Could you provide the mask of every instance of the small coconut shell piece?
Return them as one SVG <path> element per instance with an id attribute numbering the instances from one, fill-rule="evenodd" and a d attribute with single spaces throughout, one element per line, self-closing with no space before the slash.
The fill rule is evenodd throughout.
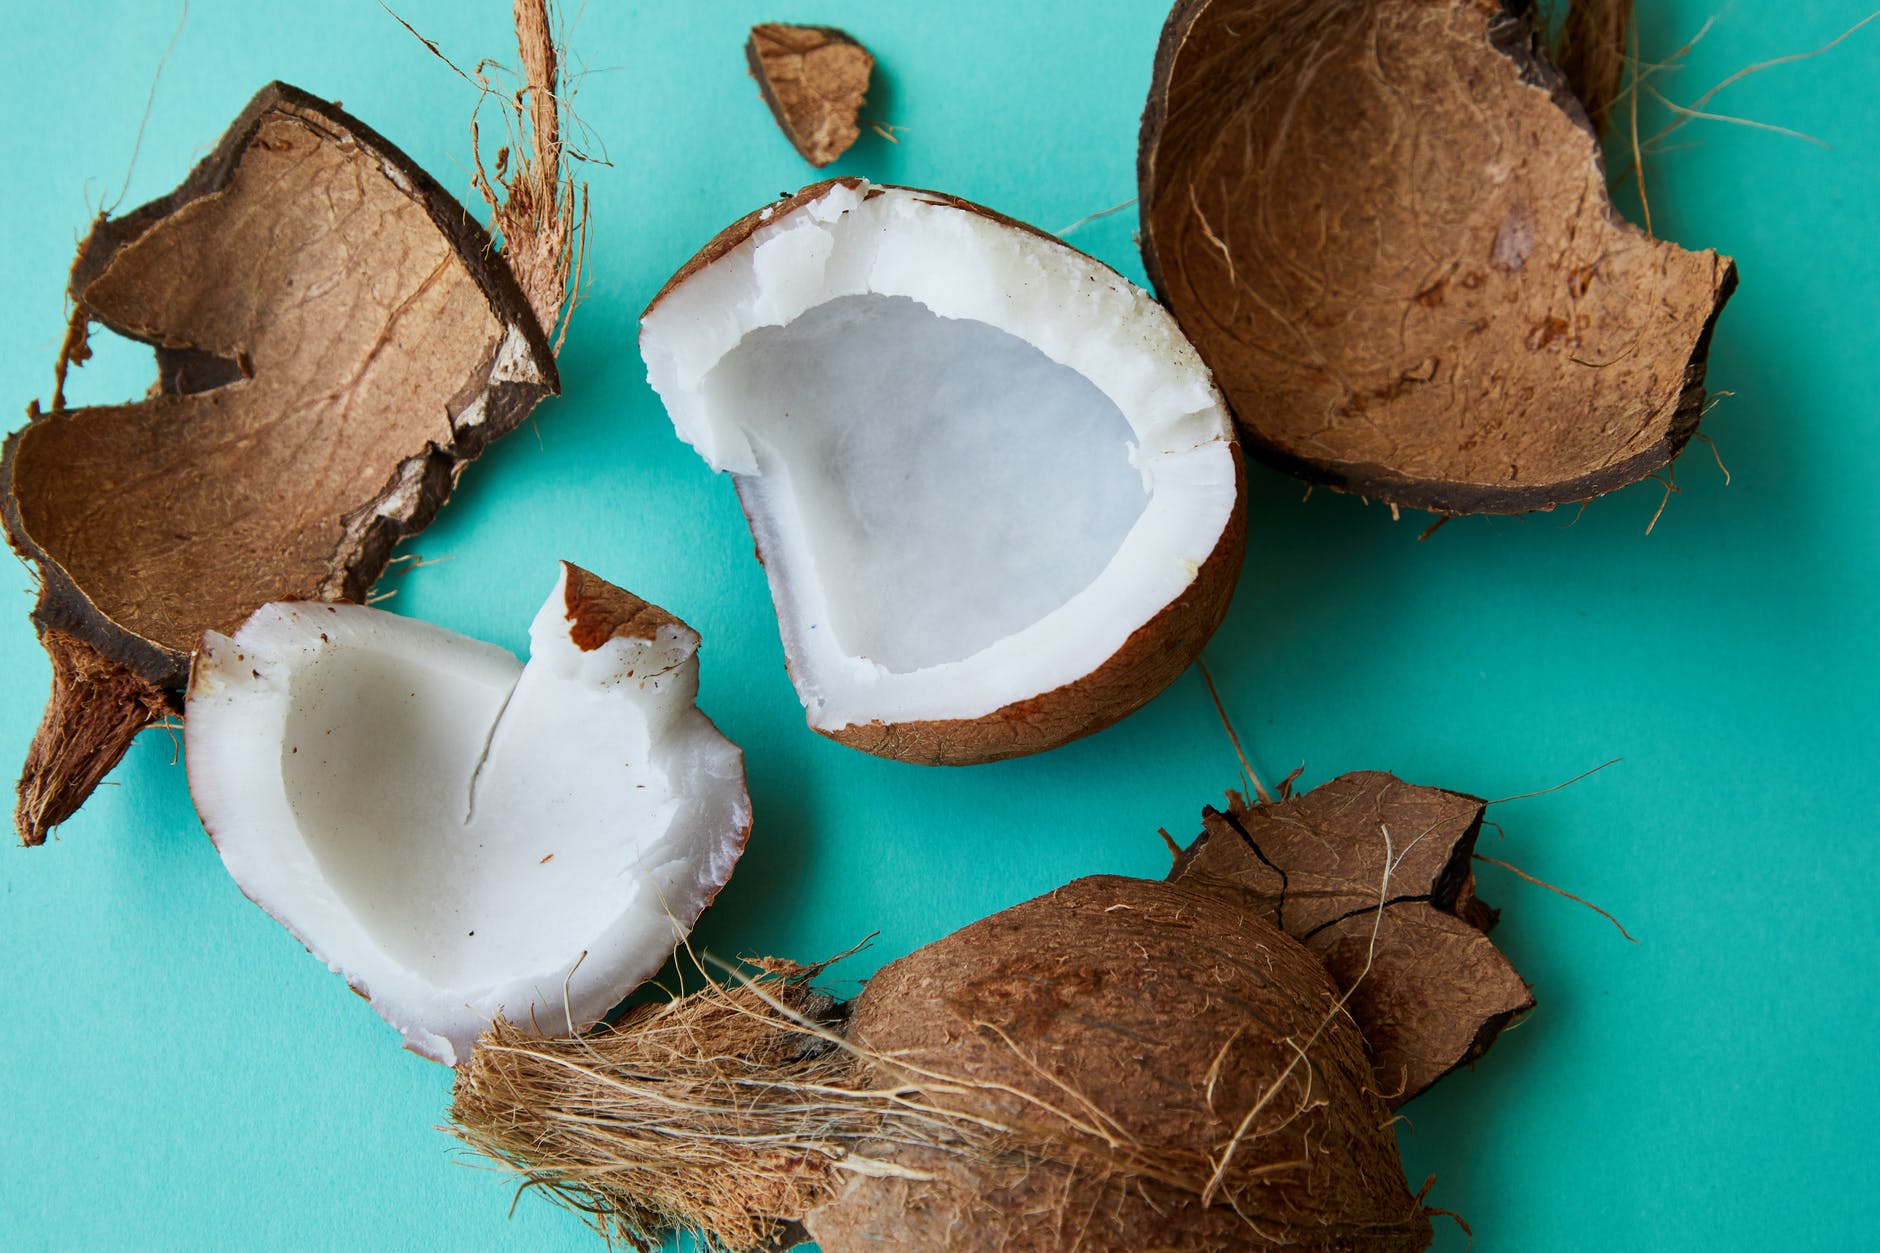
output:
<path id="1" fill-rule="evenodd" d="M 980 206 L 935 192 L 838 179 L 810 186 L 727 227 L 674 275 L 643 315 L 640 343 L 650 378 L 681 436 L 733 480 L 769 579 L 791 676 L 814 730 L 857 749 L 919 764 L 972 764 L 1043 751 L 1107 726 L 1145 704 L 1187 668 L 1224 615 L 1245 553 L 1244 470 L 1225 403 L 1167 311 L 1112 270 L 1056 239 Z"/>
<path id="2" fill-rule="evenodd" d="M 54 691 L 21 782 L 20 835 L 31 844 L 72 812 L 144 724 L 179 707 L 191 650 L 205 630 L 230 631 L 262 603 L 296 599 L 360 599 L 384 570 L 397 541 L 429 524 L 468 462 L 558 387 L 553 353 L 515 279 L 478 223 L 405 154 L 335 106 L 278 82 L 262 90 L 177 191 L 119 218 L 99 221 L 78 252 L 69 289 L 82 317 L 155 348 L 159 378 L 150 395 L 132 403 L 39 413 L 6 440 L 0 466 L 0 509 L 11 543 L 40 575 L 35 622 L 55 664 Z"/>
<path id="3" fill-rule="evenodd" d="M 1143 255 L 1148 274 L 1218 378 L 1255 453 L 1288 473 L 1372 498 L 1449 514 L 1522 512 L 1587 499 L 1647 476 L 1677 455 L 1699 425 L 1712 326 L 1737 280 L 1730 259 L 1651 238 L 1615 213 L 1589 117 L 1542 52 L 1527 5 L 1461 0 L 1408 4 L 1390 0 L 1180 0 L 1164 28 L 1142 127 L 1139 168 Z"/>
<path id="4" fill-rule="evenodd" d="M 745 50 L 751 73 L 780 128 L 799 153 L 814 167 L 823 168 L 841 156 L 860 137 L 856 118 L 867 93 L 875 60 L 865 47 L 839 28 L 766 23 L 752 27 Z"/>
<path id="5" fill-rule="evenodd" d="M 1482 1056 L 1505 1026 L 1535 1005 L 1528 987 L 1486 934 L 1497 916 L 1475 897 L 1471 860 L 1486 806 L 1478 797 L 1410 784 L 1382 772 L 1358 772 L 1279 802 L 1249 806 L 1235 794 L 1227 811 L 1205 810 L 1203 833 L 1178 860 L 1170 879 L 1224 896 L 1261 915 L 1317 954 L 1342 990 L 1376 1061 L 1381 1092 L 1396 1106 L 1419 1094 L 1445 1074 Z"/>

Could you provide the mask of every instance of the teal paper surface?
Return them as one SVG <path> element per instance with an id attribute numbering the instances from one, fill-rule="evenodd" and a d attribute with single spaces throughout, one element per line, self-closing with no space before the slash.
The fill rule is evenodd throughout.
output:
<path id="1" fill-rule="evenodd" d="M 1820 58 L 1750 76 L 1705 107 L 1818 135 L 1833 147 L 1718 122 L 1695 123 L 1646 168 L 1658 232 L 1735 255 L 1744 282 L 1718 329 L 1710 380 L 1723 398 L 1706 422 L 1733 481 L 1694 443 L 1660 522 L 1654 482 L 1555 515 L 1456 521 L 1419 544 L 1426 521 L 1252 470 L 1249 557 L 1230 617 L 1206 655 L 1255 762 L 1270 780 L 1303 763 L 1307 785 L 1362 767 L 1495 798 L 1542 789 L 1614 757 L 1622 762 L 1562 791 L 1496 806 L 1483 851 L 1599 903 L 1638 935 L 1634 947 L 1594 912 L 1484 865 L 1480 890 L 1505 916 L 1496 938 L 1535 988 L 1540 1008 L 1478 1065 L 1408 1107 L 1400 1135 L 1410 1178 L 1471 1223 L 1478 1251 L 1872 1248 L 1875 1195 L 1876 884 L 1880 442 L 1873 399 L 1880 283 L 1880 25 Z M 389 608 L 522 650 L 530 619 L 568 557 L 682 615 L 704 635 L 702 705 L 747 752 L 758 824 L 741 870 L 697 932 L 711 952 L 820 958 L 879 934 L 835 972 L 840 986 L 968 921 L 1092 871 L 1159 876 L 1169 864 L 1157 827 L 1186 839 L 1236 776 L 1234 756 L 1195 673 L 1118 728 L 1035 759 L 963 771 L 873 760 L 810 734 L 786 677 L 766 588 L 731 488 L 677 440 L 643 377 L 636 316 L 667 275 L 725 223 L 815 176 L 785 144 L 745 74 L 741 43 L 751 22 L 778 18 L 845 25 L 881 62 L 866 115 L 903 126 L 894 145 L 870 133 L 831 171 L 941 188 L 1053 230 L 1134 196 L 1136 123 L 1164 10 L 1155 0 L 646 4 L 569 4 L 586 142 L 613 164 L 592 169 L 592 278 L 561 358 L 566 394 L 471 468 L 450 507 L 409 549 L 441 563 L 388 579 Z M 600 1246 L 576 1219 L 486 1172 L 441 1131 L 450 1073 L 399 1049 L 394 1032 L 234 887 L 190 809 L 176 735 L 154 730 L 47 848 L 0 850 L 0 1248 L 592 1249 Z M 49 397 L 71 247 L 92 208 L 118 199 L 154 69 L 180 12 L 174 3 L 12 3 L 0 55 L 13 120 L 0 180 L 0 405 Z M 473 91 L 370 0 L 286 5 L 196 0 L 159 83 L 122 209 L 170 190 L 258 87 L 276 77 L 340 101 L 464 196 Z M 1739 0 L 1658 86 L 1681 102 L 1751 62 L 1816 47 L 1859 20 L 1866 0 Z M 14 566 L 0 625 L 0 772 L 21 761 L 44 699 L 48 669 L 27 622 L 33 579 Z M 460 64 L 514 57 L 507 4 L 401 0 L 394 7 Z M 100 356 L 74 379 L 75 404 L 137 396 L 153 377 L 147 350 L 99 338 Z M 1645 5 L 1645 55 L 1668 57 L 1714 12 L 1703 0 Z M 1069 239 L 1140 280 L 1129 209 L 1079 227 Z"/>

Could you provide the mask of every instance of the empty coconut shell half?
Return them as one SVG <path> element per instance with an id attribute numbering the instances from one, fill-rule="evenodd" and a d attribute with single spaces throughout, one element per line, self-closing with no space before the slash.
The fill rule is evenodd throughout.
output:
<path id="1" fill-rule="evenodd" d="M 301 602 L 263 606 L 230 636 L 206 633 L 188 690 L 185 742 L 191 797 L 228 870 L 243 890 L 364 996 L 415 1052 L 448 1064 L 465 1058 L 474 1039 L 499 1015 L 551 1035 L 588 1028 L 662 964 L 734 870 L 752 822 L 740 751 L 696 708 L 699 636 L 680 620 L 583 570 L 567 565 L 531 628 L 527 665 L 502 649 L 419 621 L 356 605 Z"/>
<path id="2" fill-rule="evenodd" d="M 32 844 L 77 807 L 145 725 L 179 708 L 192 650 L 205 630 L 231 631 L 264 602 L 361 597 L 384 570 L 396 542 L 430 523 L 467 463 L 559 386 L 553 353 L 514 276 L 474 218 L 401 151 L 335 106 L 281 83 L 262 89 L 179 189 L 118 219 L 100 219 L 81 247 L 70 278 L 80 359 L 85 325 L 92 321 L 155 348 L 158 379 L 149 396 L 130 403 L 37 413 L 6 441 L 0 468 L 0 509 L 12 546 L 37 569 L 41 589 L 33 618 L 54 665 L 53 693 L 20 784 L 19 831 Z"/>
<path id="3" fill-rule="evenodd" d="M 1594 127 L 1540 46 L 1530 5 L 1489 0 L 1181 0 L 1164 28 L 1142 126 L 1139 167 L 1143 257 L 1150 278 L 1215 374 L 1257 456 L 1298 477 L 1381 500 L 1451 514 L 1523 512 L 1590 498 L 1649 475 L 1678 455 L 1700 422 L 1711 329 L 1736 280 L 1730 259 L 1657 240 L 1624 221 L 1612 207 Z"/>
<path id="4" fill-rule="evenodd" d="M 1108 268 L 1051 237 L 981 207 L 937 193 L 843 179 L 814 185 L 729 226 L 676 274 L 645 312 L 640 341 L 651 379 L 681 436 L 734 481 L 769 577 L 790 672 L 814 729 L 853 747 L 910 762 L 963 765 L 1042 751 L 1106 726 L 1147 702 L 1191 662 L 1224 614 L 1244 549 L 1243 466 L 1227 412 L 1202 363 L 1162 306 Z"/>

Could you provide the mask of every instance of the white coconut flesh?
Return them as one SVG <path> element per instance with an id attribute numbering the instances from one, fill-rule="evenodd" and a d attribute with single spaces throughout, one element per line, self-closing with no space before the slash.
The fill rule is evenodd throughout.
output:
<path id="1" fill-rule="evenodd" d="M 1229 415 L 1204 366 L 1161 305 L 1105 267 L 1052 239 L 909 189 L 840 185 L 776 218 L 665 293 L 644 318 L 641 341 L 650 377 L 680 432 L 714 467 L 732 474 L 764 560 L 795 682 L 815 727 L 973 718 L 1084 678 L 1187 589 L 1230 525 L 1238 489 Z"/>
<path id="2" fill-rule="evenodd" d="M 613 638 L 585 650 L 575 642 L 565 571 L 532 627 L 526 666 L 505 650 L 418 621 L 359 606 L 298 603 L 264 606 L 231 637 L 208 633 L 196 658 L 186 707 L 186 747 L 191 797 L 236 882 L 369 1000 L 414 1051 L 453 1065 L 497 1014 L 555 1035 L 590 1026 L 661 965 L 732 870 L 751 822 L 740 753 L 696 707 L 698 635 L 662 613 L 650 639 Z"/>

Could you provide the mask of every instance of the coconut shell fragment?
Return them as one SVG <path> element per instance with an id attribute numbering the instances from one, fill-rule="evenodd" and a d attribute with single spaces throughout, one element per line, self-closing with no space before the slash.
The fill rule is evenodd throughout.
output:
<path id="1" fill-rule="evenodd" d="M 1217 378 L 1258 456 L 1310 482 L 1445 514 L 1522 512 L 1590 498 L 1649 475 L 1676 457 L 1699 425 L 1712 327 L 1737 278 L 1730 259 L 1651 238 L 1614 211 L 1588 113 L 1543 53 L 1528 6 L 1473 0 L 1405 4 L 1384 0 L 1180 0 L 1165 25 L 1142 127 L 1138 170 L 1146 271 Z M 1611 87 L 1607 72 L 1575 66 L 1601 114 Z"/>
<path id="2" fill-rule="evenodd" d="M 179 705 L 192 650 L 205 630 L 231 631 L 262 603 L 300 599 L 360 599 L 385 569 L 396 542 L 430 523 L 467 463 L 559 386 L 553 355 L 535 313 L 479 223 L 398 148 L 335 106 L 278 82 L 262 90 L 178 190 L 122 217 L 97 222 L 74 263 L 69 291 L 83 318 L 153 346 L 159 368 L 152 394 L 131 403 L 37 413 L 6 441 L 0 468 L 0 507 L 11 544 L 38 569 L 40 594 L 33 618 L 55 661 L 55 689 L 21 784 L 20 834 L 35 844 L 79 803 L 144 725 Z"/>
<path id="3" fill-rule="evenodd" d="M 768 23 L 753 26 L 745 48 L 749 69 L 778 124 L 795 149 L 814 167 L 823 168 L 841 156 L 859 137 L 857 117 L 868 90 L 875 59 L 864 46 L 839 28 Z"/>
<path id="4" fill-rule="evenodd" d="M 1497 916 L 1475 897 L 1471 859 L 1483 819 L 1484 801 L 1464 794 L 1410 784 L 1381 772 L 1357 772 L 1277 803 L 1249 806 L 1235 794 L 1227 811 L 1205 810 L 1203 833 L 1178 860 L 1170 879 L 1229 898 L 1261 915 L 1318 955 L 1337 984 L 1350 992 L 1349 1010 L 1362 1029 L 1377 1065 L 1380 1089 L 1394 1106 L 1404 1103 L 1456 1068 L 1480 1058 L 1505 1026 L 1535 1005 L 1529 988 L 1487 936 Z"/>

